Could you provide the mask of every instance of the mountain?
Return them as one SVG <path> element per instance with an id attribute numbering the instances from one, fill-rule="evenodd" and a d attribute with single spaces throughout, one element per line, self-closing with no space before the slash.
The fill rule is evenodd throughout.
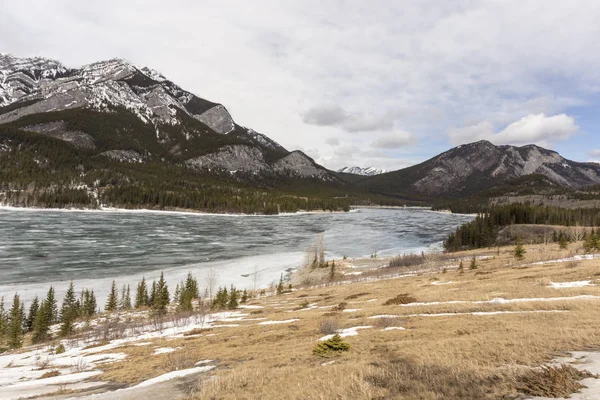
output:
<path id="1" fill-rule="evenodd" d="M 67 68 L 59 62 L 39 57 L 31 58 L 19 58 L 3 53 L 0 57 L 0 124 L 11 124 L 27 131 L 48 135 L 72 143 L 75 147 L 95 150 L 96 154 L 124 161 L 144 162 L 150 159 L 166 159 L 185 163 L 189 168 L 272 175 L 282 175 L 333 181 L 337 178 L 300 151 L 290 152 L 266 136 L 237 124 L 223 105 L 203 99 L 181 88 L 156 71 L 145 67 L 136 66 L 124 60 L 116 59 L 89 64 L 78 69 Z M 130 114 L 138 120 L 136 132 L 119 130 L 109 133 L 110 138 L 104 138 L 90 126 L 80 130 L 81 121 L 95 118 L 84 111 L 93 111 L 105 114 L 106 118 L 123 118 L 117 114 Z M 78 111 L 76 122 L 72 117 L 74 109 Z"/>
<path id="2" fill-rule="evenodd" d="M 224 105 L 201 98 L 183 89 L 156 71 L 119 59 L 97 62 L 78 68 L 69 68 L 57 61 L 40 57 L 20 58 L 7 54 L 0 54 L 0 198 L 19 193 L 27 193 L 27 201 L 22 194 L 19 203 L 39 202 L 41 194 L 55 193 L 93 187 L 94 195 L 112 193 L 112 199 L 128 199 L 130 205 L 146 202 L 164 202 L 176 196 L 172 202 L 178 207 L 191 192 L 200 188 L 215 190 L 225 199 L 227 195 L 224 184 L 295 192 L 296 186 L 309 187 L 312 194 L 339 187 L 343 188 L 347 183 L 300 151 L 289 151 L 265 135 L 236 123 Z M 261 201 L 266 192 L 261 192 L 252 202 L 254 208 L 266 207 L 267 201 Z M 200 209 L 211 209 L 211 202 L 198 201 L 204 205 Z M 278 204 L 295 202 L 280 200 Z M 109 200 L 100 196 L 98 202 Z"/>
<path id="3" fill-rule="evenodd" d="M 339 173 L 343 173 L 359 175 L 364 176 L 371 176 L 381 174 L 387 172 L 387 171 L 383 169 L 379 169 L 371 167 L 367 167 L 365 168 L 357 166 L 350 167 L 344 167 L 336 171 Z"/>
<path id="4" fill-rule="evenodd" d="M 533 145 L 519 147 L 506 145 L 496 146 L 486 140 L 459 146 L 449 150 L 420 164 L 396 171 L 370 177 L 361 180 L 358 184 L 370 192 L 407 198 L 434 199 L 453 197 L 467 197 L 492 188 L 508 184 L 521 178 L 521 184 L 531 183 L 531 177 L 543 177 L 544 184 L 567 189 L 576 189 L 600 183 L 600 164 L 575 162 L 566 159 L 556 152 Z"/>

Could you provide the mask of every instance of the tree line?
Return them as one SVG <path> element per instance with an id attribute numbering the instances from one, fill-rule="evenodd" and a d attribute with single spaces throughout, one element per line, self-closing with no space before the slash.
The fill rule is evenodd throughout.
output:
<path id="1" fill-rule="evenodd" d="M 30 335 L 31 344 L 44 343 L 54 338 L 53 332 L 60 338 L 69 337 L 74 331 L 78 322 L 88 321 L 101 312 L 94 291 L 84 288 L 78 294 L 72 281 L 65 294 L 59 309 L 55 289 L 51 286 L 43 298 L 35 297 L 27 309 L 19 294 L 15 294 L 11 306 L 6 307 L 4 297 L 0 297 L 0 353 L 9 348 L 13 349 L 22 347 L 26 335 Z M 104 312 L 109 313 L 132 310 L 148 310 L 151 314 L 161 317 L 170 312 L 191 312 L 198 308 L 207 306 L 211 309 L 217 311 L 237 309 L 239 305 L 248 301 L 252 295 L 246 289 L 241 290 L 232 285 L 218 288 L 214 296 L 209 289 L 201 296 L 197 279 L 190 272 L 183 281 L 177 283 L 172 297 L 163 273 L 149 285 L 144 276 L 137 284 L 133 294 L 129 284 L 119 287 L 113 279 L 106 302 L 103 307 Z M 284 294 L 283 275 L 276 287 L 276 294 Z M 58 325 L 58 329 L 50 329 L 54 325 Z"/>
<path id="2" fill-rule="evenodd" d="M 546 206 L 535 206 L 528 204 L 508 204 L 488 207 L 483 211 L 472 221 L 462 225 L 444 241 L 444 248 L 448 251 L 456 251 L 464 249 L 489 247 L 494 245 L 499 231 L 504 227 L 516 224 L 555 225 L 568 227 L 581 226 L 596 227 L 600 226 L 600 208 L 588 208 L 570 209 Z M 560 233 L 555 232 L 553 239 L 557 241 L 561 240 Z"/>

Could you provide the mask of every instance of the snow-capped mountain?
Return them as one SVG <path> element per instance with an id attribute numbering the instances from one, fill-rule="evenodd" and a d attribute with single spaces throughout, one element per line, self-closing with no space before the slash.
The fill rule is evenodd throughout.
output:
<path id="1" fill-rule="evenodd" d="M 342 173 L 346 173 L 358 175 L 368 176 L 372 176 L 382 174 L 388 172 L 383 169 L 379 169 L 371 167 L 367 167 L 365 168 L 357 166 L 350 167 L 344 167 L 336 171 Z"/>
<path id="2" fill-rule="evenodd" d="M 181 88 L 157 71 L 119 59 L 97 62 L 78 68 L 69 68 L 57 61 L 40 57 L 22 58 L 0 52 L 0 125 L 17 125 L 23 130 L 52 136 L 69 142 L 77 147 L 97 150 L 98 154 L 122 161 L 137 162 L 160 159 L 181 163 L 195 169 L 228 171 L 258 174 L 281 174 L 324 180 L 337 180 L 335 176 L 301 152 L 290 152 L 265 135 L 237 124 L 223 105 L 199 97 Z M 119 128 L 123 121 L 114 121 L 113 129 L 98 122 L 88 123 L 86 129 L 79 129 L 84 122 L 95 118 L 93 112 L 105 114 L 106 118 L 123 119 L 132 114 L 139 122 L 135 128 Z M 74 118 L 73 112 L 81 113 Z"/>

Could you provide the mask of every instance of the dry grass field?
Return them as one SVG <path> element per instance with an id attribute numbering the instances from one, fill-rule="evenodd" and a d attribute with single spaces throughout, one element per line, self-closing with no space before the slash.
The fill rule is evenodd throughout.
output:
<path id="1" fill-rule="evenodd" d="M 119 348 L 128 357 L 121 362 L 106 365 L 100 379 L 118 383 L 133 384 L 174 369 L 190 368 L 198 360 L 214 360 L 216 367 L 189 396 L 193 399 L 507 399 L 525 398 L 518 390 L 528 383 L 522 379 L 528 371 L 570 351 L 600 348 L 600 285 L 600 259 L 551 262 L 582 254 L 579 243 L 566 250 L 560 250 L 557 245 L 527 246 L 524 260 L 515 260 L 512 247 L 460 253 L 452 256 L 463 258 L 464 272 L 457 271 L 458 260 L 428 257 L 421 266 L 398 268 L 380 268 L 389 260 L 340 260 L 336 282 L 315 287 L 299 288 L 289 293 L 252 300 L 238 317 L 207 330 L 153 342 L 154 346 L 177 348 L 173 353 L 153 355 L 150 346 L 130 346 Z M 312 350 L 322 337 L 337 330 L 350 335 L 343 338 L 352 348 L 336 357 L 324 358 L 313 355 Z M 587 287 L 553 287 L 551 283 L 591 281 Z M 478 256 L 476 269 L 470 269 L 472 256 Z"/>

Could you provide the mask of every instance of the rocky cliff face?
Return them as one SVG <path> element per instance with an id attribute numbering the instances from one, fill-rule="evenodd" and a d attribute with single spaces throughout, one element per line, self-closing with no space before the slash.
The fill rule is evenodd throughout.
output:
<path id="1" fill-rule="evenodd" d="M 344 167 L 336 171 L 339 173 L 345 173 L 364 176 L 372 176 L 381 174 L 387 172 L 387 170 L 370 167 L 365 167 L 365 168 L 357 166 L 350 167 Z"/>
<path id="2" fill-rule="evenodd" d="M 487 141 L 481 141 L 454 148 L 418 165 L 401 170 L 369 178 L 364 181 L 365 185 L 377 191 L 399 193 L 415 193 L 427 196 L 453 196 L 470 195 L 482 190 L 497 186 L 514 179 L 533 174 L 543 175 L 555 184 L 565 188 L 575 189 L 590 185 L 600 184 L 600 164 L 575 162 L 565 159 L 556 152 L 533 145 L 520 147 L 510 146 L 496 146 Z"/>
<path id="3" fill-rule="evenodd" d="M 89 64 L 77 69 L 69 68 L 56 61 L 43 58 L 20 58 L 7 54 L 0 54 L 0 125 L 11 125 L 27 131 L 48 135 L 67 142 L 78 148 L 127 162 L 143 162 L 154 159 L 181 162 L 194 169 L 228 171 L 234 174 L 238 171 L 287 175 L 325 180 L 337 180 L 335 176 L 301 152 L 290 152 L 266 136 L 237 124 L 224 106 L 201 98 L 181 88 L 156 71 L 146 67 L 140 67 L 121 59 L 115 59 Z M 113 117 L 117 114 L 132 114 L 140 123 L 135 127 L 123 122 L 115 123 L 113 128 L 102 127 L 102 138 L 92 125 L 97 126 L 99 122 L 84 124 L 78 123 L 87 116 L 81 113 L 68 121 L 67 114 L 76 110 L 87 110 Z M 110 141 L 110 129 L 114 130 L 115 139 L 111 148 Z M 86 125 L 76 129 L 73 125 Z"/>

